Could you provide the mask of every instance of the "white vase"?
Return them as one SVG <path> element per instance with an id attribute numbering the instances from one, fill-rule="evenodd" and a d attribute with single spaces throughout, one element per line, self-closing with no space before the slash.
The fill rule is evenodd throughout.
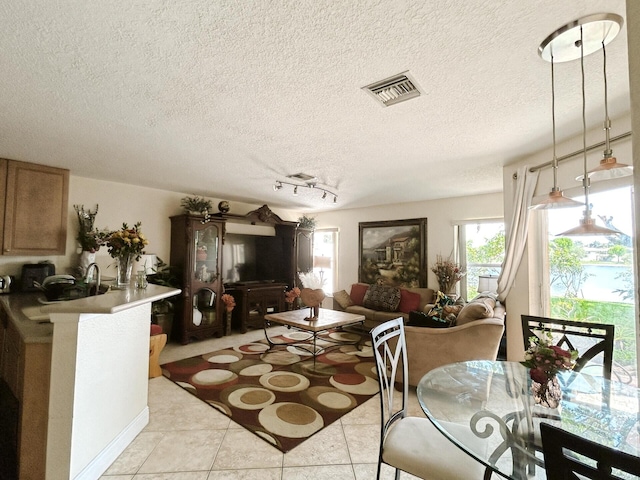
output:
<path id="1" fill-rule="evenodd" d="M 95 262 L 95 256 L 96 256 L 95 252 L 85 251 L 83 250 L 80 255 L 79 263 L 80 271 L 83 278 L 86 276 L 88 266 Z M 92 281 L 94 278 L 87 278 L 87 281 Z M 91 275 L 93 276 L 93 269 Z"/>

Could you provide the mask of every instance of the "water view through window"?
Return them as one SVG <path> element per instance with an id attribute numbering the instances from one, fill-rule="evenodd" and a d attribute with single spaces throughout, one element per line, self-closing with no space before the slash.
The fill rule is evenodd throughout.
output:
<path id="1" fill-rule="evenodd" d="M 632 194 L 630 186 L 589 195 L 589 200 L 593 207 L 593 217 L 598 225 L 616 229 L 623 233 L 616 235 L 563 237 L 559 234 L 577 225 L 585 207 L 548 210 L 548 257 L 549 271 L 550 317 L 615 324 L 615 334 L 613 379 L 637 385 L 637 369 L 636 354 L 634 264 L 633 257 Z"/>

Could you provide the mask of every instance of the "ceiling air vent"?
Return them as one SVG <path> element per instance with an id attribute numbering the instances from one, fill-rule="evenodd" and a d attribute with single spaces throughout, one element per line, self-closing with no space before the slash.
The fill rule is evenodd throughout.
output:
<path id="1" fill-rule="evenodd" d="M 298 180 L 303 182 L 307 182 L 315 180 L 316 177 L 309 175 L 305 173 L 296 173 L 298 174 L 287 175 L 287 178 Z"/>
<path id="2" fill-rule="evenodd" d="M 362 88 L 371 95 L 385 107 L 395 104 L 420 96 L 421 92 L 417 84 L 407 71 L 402 73 L 364 87 Z"/>

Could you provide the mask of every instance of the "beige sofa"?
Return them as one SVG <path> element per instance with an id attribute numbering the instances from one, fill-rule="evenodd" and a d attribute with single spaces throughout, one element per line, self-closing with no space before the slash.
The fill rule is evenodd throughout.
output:
<path id="1" fill-rule="evenodd" d="M 366 319 L 364 326 L 368 330 L 386 321 L 400 317 L 405 318 L 405 332 L 408 362 L 409 384 L 415 387 L 425 374 L 435 368 L 452 363 L 474 360 L 496 360 L 505 326 L 506 308 L 494 299 L 492 295 L 480 295 L 469 302 L 457 313 L 455 326 L 444 328 L 434 328 L 426 326 L 415 326 L 407 325 L 410 314 L 400 311 L 381 311 L 354 304 L 351 296 L 357 297 L 353 290 L 366 288 L 366 284 L 353 284 L 350 295 L 343 291 L 334 293 L 334 309 L 364 315 Z M 420 294 L 420 301 L 415 311 L 429 313 L 435 300 L 433 290 L 428 288 L 410 288 L 405 290 Z"/>
<path id="2" fill-rule="evenodd" d="M 367 331 L 386 321 L 400 317 L 404 319 L 406 324 L 409 318 L 409 311 L 404 312 L 399 310 L 391 311 L 376 310 L 357 304 L 346 306 L 348 302 L 341 305 L 338 293 L 334 293 L 333 302 L 333 310 L 345 311 L 349 313 L 360 314 L 365 316 L 364 327 Z M 435 299 L 435 293 L 433 289 L 427 288 L 406 288 L 405 290 L 419 295 L 419 301 L 415 310 L 422 312 L 429 311 Z M 368 287 L 368 284 L 358 283 L 352 286 L 352 293 L 355 286 Z M 343 294 L 347 293 L 343 291 Z"/>

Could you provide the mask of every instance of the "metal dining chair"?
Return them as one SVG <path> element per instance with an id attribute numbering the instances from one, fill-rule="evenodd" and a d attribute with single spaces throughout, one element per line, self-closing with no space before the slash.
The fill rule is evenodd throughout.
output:
<path id="1" fill-rule="evenodd" d="M 401 470 L 424 479 L 443 480 L 477 479 L 490 477 L 490 471 L 485 472 L 485 467 L 455 445 L 438 430 L 428 418 L 407 417 L 408 385 L 408 369 L 403 318 L 398 318 L 384 323 L 371 330 L 374 354 L 380 387 L 381 431 L 377 475 L 378 480 L 380 477 L 382 462 L 395 468 L 395 480 L 399 479 Z M 471 445 L 477 441 L 477 450 L 484 447 L 481 440 L 476 438 L 469 429 L 461 425 L 449 424 L 446 429 L 459 429 L 464 433 L 469 433 Z M 403 373 L 396 379 L 396 374 L 399 370 Z M 399 392 L 394 388 L 397 379 L 398 385 Z"/>
<path id="2" fill-rule="evenodd" d="M 546 423 L 541 423 L 541 431 L 546 474 L 547 480 L 564 480 L 581 479 L 604 480 L 640 477 L 640 458 L 596 443 Z M 623 476 L 619 473 L 624 471 L 628 476 Z"/>
<path id="3" fill-rule="evenodd" d="M 573 320 L 556 319 L 526 315 L 521 315 L 524 346 L 526 351 L 529 345 L 529 338 L 544 330 L 551 332 L 555 340 L 554 344 L 565 349 L 577 350 L 579 354 L 573 371 L 579 372 L 589 365 L 590 371 L 597 366 L 601 367 L 601 376 L 608 380 L 611 379 L 613 360 L 613 348 L 615 329 L 614 325 Z M 596 357 L 601 358 L 601 363 L 593 362 Z M 573 381 L 574 376 L 569 378 L 568 383 Z"/>

